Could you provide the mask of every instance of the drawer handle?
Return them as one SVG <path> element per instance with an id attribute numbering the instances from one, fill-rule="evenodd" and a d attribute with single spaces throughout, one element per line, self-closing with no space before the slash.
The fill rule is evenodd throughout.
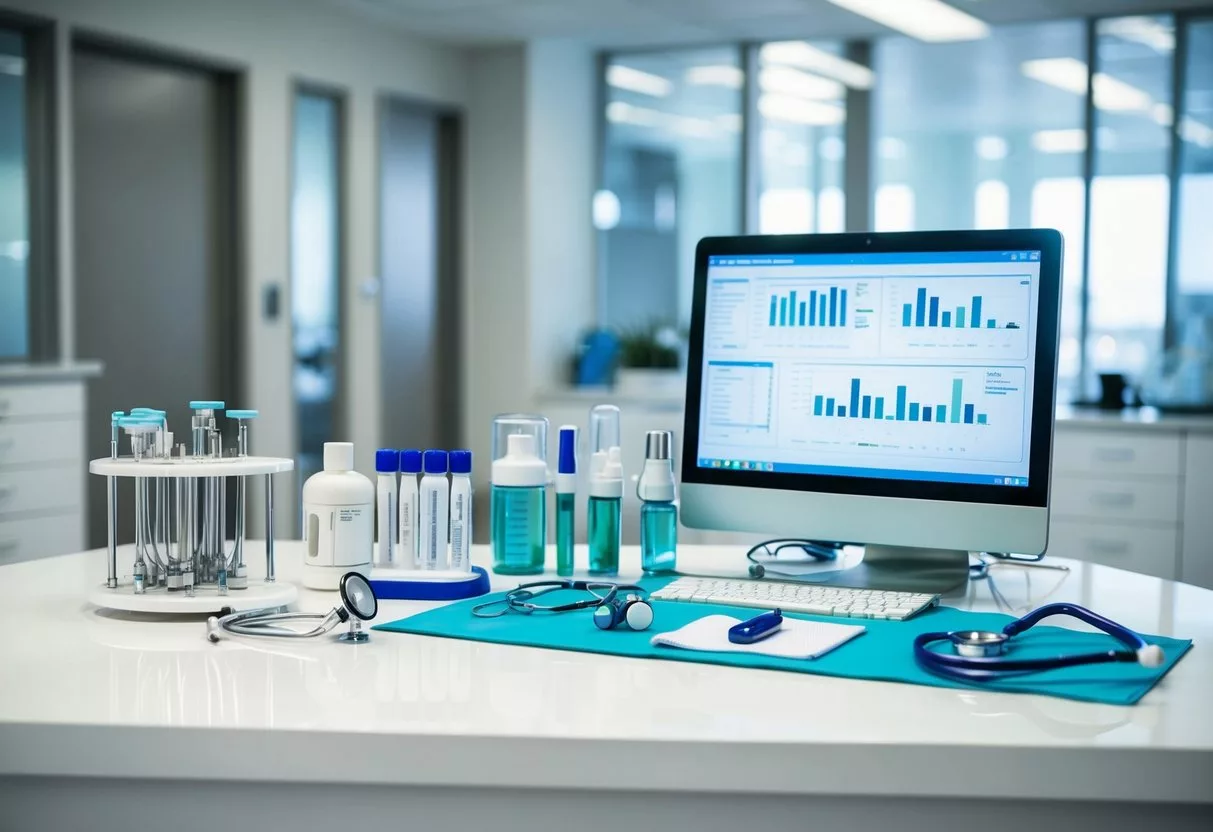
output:
<path id="1" fill-rule="evenodd" d="M 1123 541 L 1118 541 L 1102 539 L 1086 539 L 1086 548 L 1088 552 L 1107 555 L 1123 555 L 1129 552 L 1129 544 Z"/>
<path id="2" fill-rule="evenodd" d="M 1132 448 L 1121 447 L 1119 448 L 1096 448 L 1095 453 L 1096 459 L 1102 462 L 1117 463 L 1132 462 L 1136 457 L 1136 451 Z"/>
<path id="3" fill-rule="evenodd" d="M 1095 505 L 1112 508 L 1127 508 L 1135 505 L 1135 495 L 1131 493 L 1114 493 L 1101 492 L 1091 494 L 1090 498 L 1090 502 Z"/>

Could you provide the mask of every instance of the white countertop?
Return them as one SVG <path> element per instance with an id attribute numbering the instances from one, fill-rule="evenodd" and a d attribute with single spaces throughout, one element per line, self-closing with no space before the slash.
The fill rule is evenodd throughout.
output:
<path id="1" fill-rule="evenodd" d="M 1135 707 L 1100 705 L 1036 696 L 950 689 L 544 650 L 377 632 L 366 645 L 344 645 L 329 639 L 293 643 L 231 639 L 212 646 L 200 621 L 150 621 L 97 611 L 82 599 L 106 574 L 101 550 L 0 567 L 0 608 L 8 637 L 0 645 L 0 775 L 99 776 L 267 781 L 813 794 L 1017 797 L 1213 802 L 1213 591 L 1075 561 L 1068 576 L 1004 568 L 995 573 L 1003 594 L 1016 606 L 1037 606 L 1060 578 L 1064 583 L 1048 600 L 1075 600 L 1140 631 L 1195 639 L 1196 646 L 1160 685 Z M 738 571 L 741 548 L 684 546 L 678 558 L 684 569 Z M 279 580 L 292 580 L 301 570 L 301 543 L 285 542 L 278 549 Z M 996 610 L 985 582 L 974 582 L 954 606 Z M 388 621 L 430 606 L 416 602 L 382 602 L 379 621 Z M 299 607 L 323 612 L 336 603 L 335 595 L 302 590 Z M 624 566 L 638 567 L 637 547 L 625 547 Z M 261 545 L 253 543 L 249 560 L 256 572 Z M 497 588 L 512 586 L 517 579 L 494 578 Z M 487 547 L 477 547 L 473 557 L 484 564 Z"/>
<path id="2" fill-rule="evenodd" d="M 100 375 L 104 369 L 102 363 L 97 361 L 72 361 L 68 362 L 0 363 L 0 383 L 47 381 L 94 377 Z"/>

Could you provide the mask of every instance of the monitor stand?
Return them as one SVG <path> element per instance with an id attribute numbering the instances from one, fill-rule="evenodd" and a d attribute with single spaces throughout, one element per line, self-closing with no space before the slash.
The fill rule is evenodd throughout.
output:
<path id="1" fill-rule="evenodd" d="M 808 582 L 855 588 L 937 594 L 944 594 L 968 582 L 969 553 L 964 551 L 876 545 L 866 545 L 861 563 L 838 571 L 812 573 L 802 578 Z"/>

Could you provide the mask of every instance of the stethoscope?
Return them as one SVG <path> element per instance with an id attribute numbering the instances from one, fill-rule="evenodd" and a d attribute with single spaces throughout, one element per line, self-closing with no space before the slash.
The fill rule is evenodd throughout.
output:
<path id="1" fill-rule="evenodd" d="M 916 662 L 927 671 L 956 680 L 972 682 L 988 681 L 1008 676 L 1083 665 L 1117 662 L 1136 662 L 1147 668 L 1161 667 L 1165 658 L 1162 648 L 1148 643 L 1134 631 L 1078 605 L 1067 603 L 1055 603 L 1043 606 L 1006 625 L 1001 632 L 983 631 L 959 631 L 922 633 L 914 639 L 913 649 Z M 1012 637 L 1027 630 L 1046 617 L 1059 614 L 1070 615 L 1108 634 L 1130 649 L 1031 659 L 1001 658 L 1007 653 Z M 932 648 L 937 642 L 950 642 L 955 653 L 944 653 Z"/>
<path id="2" fill-rule="evenodd" d="M 479 618 L 496 618 L 511 612 L 528 615 L 536 613 L 560 613 L 586 609 L 594 609 L 594 623 L 599 629 L 608 630 L 624 625 L 633 630 L 645 630 L 651 625 L 653 618 L 652 606 L 647 599 L 648 591 L 639 585 L 580 580 L 556 580 L 525 583 L 507 592 L 500 598 L 473 606 L 471 614 Z M 550 593 L 563 590 L 588 592 L 590 597 L 555 605 L 540 604 L 535 601 Z"/>
<path id="3" fill-rule="evenodd" d="M 363 643 L 370 637 L 361 627 L 361 622 L 373 619 L 377 613 L 377 598 L 368 580 L 358 572 L 348 572 L 340 578 L 339 587 L 341 604 L 327 613 L 300 613 L 276 612 L 277 608 L 264 608 L 230 613 L 218 617 L 214 616 L 207 619 L 207 638 L 215 644 L 221 640 L 220 631 L 247 636 L 287 638 L 312 638 L 328 632 L 341 623 L 350 622 L 350 629 L 338 637 L 339 641 L 350 643 Z M 319 621 L 312 629 L 305 631 L 279 626 L 288 621 Z"/>

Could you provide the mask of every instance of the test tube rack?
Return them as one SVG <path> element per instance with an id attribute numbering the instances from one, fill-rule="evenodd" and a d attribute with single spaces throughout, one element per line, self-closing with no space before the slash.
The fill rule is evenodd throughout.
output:
<path id="1" fill-rule="evenodd" d="M 225 410 L 226 419 L 237 422 L 237 446 L 224 451 L 217 415 L 224 407 L 224 402 L 192 401 L 191 447 L 175 445 L 164 411 L 141 408 L 111 414 L 111 456 L 90 461 L 89 473 L 107 478 L 107 576 L 105 584 L 94 589 L 88 598 L 95 606 L 127 612 L 193 615 L 216 612 L 222 608 L 243 609 L 285 606 L 295 599 L 297 591 L 293 584 L 276 582 L 274 546 L 274 475 L 293 470 L 292 459 L 248 455 L 248 422 L 258 416 L 255 410 Z M 264 476 L 265 578 L 250 579 L 246 562 L 246 507 L 249 477 Z M 119 481 L 133 479 L 134 544 L 119 545 Z M 227 494 L 229 480 L 234 481 L 234 539 L 227 540 Z M 119 574 L 119 550 L 133 554 L 129 574 Z M 119 456 L 120 437 L 125 433 L 130 440 L 130 456 Z"/>

